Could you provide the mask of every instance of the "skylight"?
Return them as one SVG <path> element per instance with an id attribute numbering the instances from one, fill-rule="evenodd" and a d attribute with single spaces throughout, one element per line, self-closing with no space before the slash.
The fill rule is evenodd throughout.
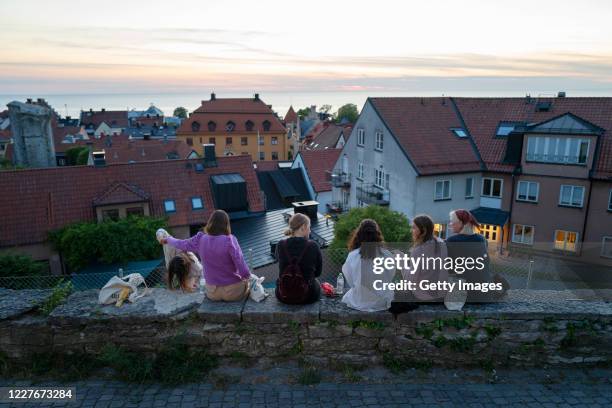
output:
<path id="1" fill-rule="evenodd" d="M 451 129 L 454 134 L 458 137 L 462 138 L 466 138 L 467 136 L 467 134 L 465 130 L 461 128 L 453 128 L 455 129 Z"/>
<path id="2" fill-rule="evenodd" d="M 164 203 L 164 208 L 166 213 L 169 213 L 176 212 L 175 201 L 173 200 L 165 200 Z"/>
<path id="3" fill-rule="evenodd" d="M 516 124 L 512 123 L 507 123 L 501 122 L 498 127 L 496 132 L 496 136 L 506 136 L 514 130 L 516 126 Z"/>

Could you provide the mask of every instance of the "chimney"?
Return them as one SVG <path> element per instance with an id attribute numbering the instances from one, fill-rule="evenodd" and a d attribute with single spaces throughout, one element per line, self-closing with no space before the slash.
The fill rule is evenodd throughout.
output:
<path id="1" fill-rule="evenodd" d="M 211 94 L 210 100 L 212 101 L 216 100 L 216 95 L 214 92 L 212 93 Z"/>
<path id="2" fill-rule="evenodd" d="M 559 91 L 558 93 L 558 97 L 561 98 L 567 97 L 566 96 L 566 92 L 564 91 Z"/>
<path id="3" fill-rule="evenodd" d="M 255 93 L 254 96 L 254 101 L 259 101 L 259 93 Z"/>
<path id="4" fill-rule="evenodd" d="M 102 107 L 101 112 L 105 112 L 105 108 L 103 108 Z"/>
<path id="5" fill-rule="evenodd" d="M 215 145 L 213 144 L 203 144 L 204 154 L 203 163 L 205 167 L 217 167 L 216 155 L 215 150 Z"/>
<path id="6" fill-rule="evenodd" d="M 94 167 L 104 167 L 106 164 L 105 155 L 105 151 L 103 150 L 101 151 L 93 152 L 93 155 Z"/>
<path id="7" fill-rule="evenodd" d="M 302 202 L 293 202 L 292 205 L 294 210 L 294 214 L 301 213 L 308 216 L 312 221 L 317 220 L 318 202 L 316 201 L 304 201 Z"/>
<path id="8" fill-rule="evenodd" d="M 32 104 L 32 98 L 27 98 L 26 104 L 27 103 L 28 104 Z"/>
<path id="9" fill-rule="evenodd" d="M 525 104 L 530 104 L 531 102 L 531 98 L 530 94 L 527 94 L 525 98 Z"/>
<path id="10" fill-rule="evenodd" d="M 71 116 L 66 116 L 66 120 L 69 121 L 71 120 Z"/>
<path id="11" fill-rule="evenodd" d="M 45 101 L 44 98 L 37 98 L 37 103 L 40 104 L 44 104 Z"/>
<path id="12" fill-rule="evenodd" d="M 93 109 L 91 107 L 89 110 L 90 113 L 93 113 Z"/>

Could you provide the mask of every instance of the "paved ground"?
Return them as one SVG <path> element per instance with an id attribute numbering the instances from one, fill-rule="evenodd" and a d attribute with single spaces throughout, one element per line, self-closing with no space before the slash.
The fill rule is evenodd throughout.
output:
<path id="1" fill-rule="evenodd" d="M 612 407 L 612 369 L 570 370 L 514 370 L 495 372 L 485 372 L 481 370 L 451 370 L 435 369 L 426 371 L 410 370 L 400 375 L 394 375 L 381 368 L 368 369 L 348 374 L 321 371 L 323 383 L 308 386 L 296 384 L 300 369 L 295 367 L 279 367 L 266 369 L 225 367 L 214 372 L 209 382 L 170 388 L 155 384 L 137 385 L 105 380 L 93 380 L 63 385 L 76 387 L 77 402 L 62 404 L 0 404 L 0 408 L 31 406 L 58 406 L 104 408 L 118 407 L 208 407 L 213 408 L 236 407 L 305 407 L 313 408 L 336 407 L 472 407 L 506 406 L 526 408 L 537 407 Z M 0 386 L 30 386 L 32 382 L 0 380 Z M 38 386 L 59 386 L 51 381 L 41 381 Z"/>

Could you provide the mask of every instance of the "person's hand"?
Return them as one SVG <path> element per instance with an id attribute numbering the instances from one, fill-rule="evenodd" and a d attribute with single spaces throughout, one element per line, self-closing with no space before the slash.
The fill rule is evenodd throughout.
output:
<path id="1" fill-rule="evenodd" d="M 160 244 L 163 245 L 167 244 L 167 239 L 165 238 L 161 238 L 159 241 Z"/>

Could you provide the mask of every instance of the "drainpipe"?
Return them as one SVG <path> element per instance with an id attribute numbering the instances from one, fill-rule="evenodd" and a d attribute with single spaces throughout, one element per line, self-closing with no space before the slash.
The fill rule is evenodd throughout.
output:
<path id="1" fill-rule="evenodd" d="M 592 180 L 589 179 L 588 195 L 587 204 L 586 203 L 584 218 L 583 225 L 580 242 L 580 247 L 578 251 L 578 256 L 582 256 L 582 250 L 585 238 L 588 218 L 589 211 L 591 200 L 592 184 L 593 184 Z"/>
<path id="2" fill-rule="evenodd" d="M 514 197 L 515 192 L 516 176 L 519 170 L 519 166 L 516 166 L 513 171 L 511 177 L 512 177 L 511 188 L 511 193 L 509 209 L 508 225 L 509 231 L 508 229 L 509 237 L 509 242 L 511 241 L 512 227 L 512 216 Z"/>

